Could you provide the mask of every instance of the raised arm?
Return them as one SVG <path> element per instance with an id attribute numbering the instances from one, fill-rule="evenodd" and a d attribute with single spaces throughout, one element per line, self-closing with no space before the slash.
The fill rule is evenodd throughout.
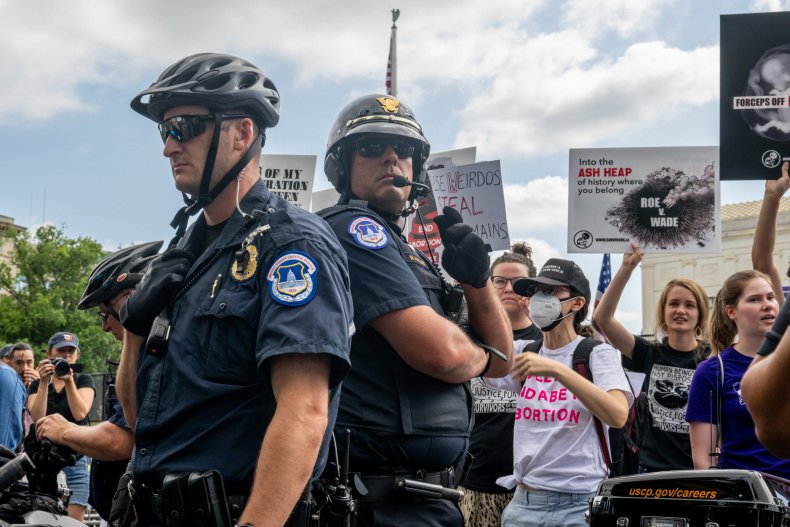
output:
<path id="1" fill-rule="evenodd" d="M 772 281 L 775 295 L 781 306 L 784 301 L 784 296 L 782 291 L 781 274 L 775 263 L 774 254 L 776 235 L 776 225 L 780 201 L 782 197 L 790 187 L 790 177 L 788 173 L 788 164 L 786 160 L 782 165 L 780 178 L 775 180 L 766 180 L 764 197 L 756 225 L 752 248 L 752 264 L 754 269 L 769 275 Z"/>
<path id="2" fill-rule="evenodd" d="M 636 244 L 631 243 L 632 253 L 625 253 L 620 268 L 614 276 L 600 302 L 595 308 L 593 315 L 593 321 L 607 337 L 613 346 L 627 357 L 631 359 L 635 343 L 635 338 L 615 317 L 615 312 L 625 287 L 633 272 L 643 259 L 643 255 Z"/>

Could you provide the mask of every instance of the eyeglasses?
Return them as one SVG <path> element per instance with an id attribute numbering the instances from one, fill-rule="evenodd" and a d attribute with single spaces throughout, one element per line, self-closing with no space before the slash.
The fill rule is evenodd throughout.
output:
<path id="1" fill-rule="evenodd" d="M 370 137 L 358 140 L 353 146 L 353 150 L 357 151 L 363 158 L 376 158 L 382 156 L 388 147 L 392 147 L 398 158 L 403 159 L 413 156 L 415 149 L 414 143 L 406 140 L 394 139 L 379 137 Z"/>
<path id="2" fill-rule="evenodd" d="M 165 143 L 170 136 L 179 143 L 183 143 L 206 132 L 206 121 L 214 121 L 215 115 L 177 115 L 164 120 L 158 124 L 158 129 L 163 143 Z"/>
<path id="3" fill-rule="evenodd" d="M 509 282 L 512 287 L 515 282 L 528 277 L 520 276 L 510 278 L 499 276 L 492 276 L 492 283 L 495 288 L 500 289 L 504 289 Z"/>

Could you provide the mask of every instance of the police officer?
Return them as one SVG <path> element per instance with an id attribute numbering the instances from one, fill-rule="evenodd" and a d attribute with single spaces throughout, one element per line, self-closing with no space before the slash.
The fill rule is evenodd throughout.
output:
<path id="1" fill-rule="evenodd" d="M 455 296 L 431 263 L 405 242 L 398 225 L 408 202 L 427 189 L 425 164 L 430 146 L 411 110 L 399 99 L 371 94 L 354 100 L 341 110 L 330 130 L 325 159 L 325 173 L 341 196 L 338 205 L 320 212 L 335 232 L 348 255 L 356 330 L 352 343 L 352 370 L 344 383 L 336 431 L 341 446 L 345 428 L 350 430 L 350 471 L 357 473 L 357 492 L 361 500 L 360 525 L 464 525 L 456 502 L 395 490 L 402 478 L 447 488 L 457 487 L 471 429 L 472 398 L 467 381 L 478 375 L 501 376 L 508 372 L 512 363 L 512 338 L 508 321 L 489 279 L 489 257 L 482 240 L 463 223 L 457 211 L 447 208 L 437 221 L 445 248 L 442 261 L 445 270 L 462 285 L 475 341 L 449 319 Z M 496 349 L 502 352 L 506 360 L 495 358 Z"/>
<path id="2" fill-rule="evenodd" d="M 90 503 L 104 520 L 108 520 L 113 494 L 131 456 L 134 439 L 132 431 L 124 418 L 121 406 L 115 394 L 114 379 L 105 385 L 104 421 L 92 427 L 80 426 L 68 421 L 59 414 L 52 414 L 42 418 L 36 424 L 36 435 L 39 440 L 47 439 L 54 443 L 68 447 L 76 452 L 92 458 L 90 473 Z M 123 328 L 119 320 L 118 311 L 139 282 L 147 265 L 162 246 L 162 241 L 130 246 L 111 254 L 98 263 L 90 275 L 86 288 L 78 306 L 79 310 L 97 307 L 103 331 L 112 333 L 119 342 L 123 337 Z"/>
<path id="3" fill-rule="evenodd" d="M 284 524 L 314 472 L 320 473 L 339 397 L 339 383 L 349 368 L 348 353 L 353 326 L 347 263 L 333 234 L 324 221 L 270 193 L 261 180 L 259 161 L 266 129 L 278 124 L 280 98 L 274 84 L 259 68 L 240 58 L 223 54 L 203 53 L 184 58 L 166 69 L 149 88 L 134 96 L 132 109 L 157 123 L 176 186 L 185 196 L 186 206 L 175 216 L 176 244 L 154 260 L 120 313 L 126 332 L 117 388 L 128 420 L 135 428 L 132 490 L 140 524 L 161 525 L 163 515 L 214 513 L 213 492 L 220 488 L 213 469 L 221 475 L 234 520 L 259 527 Z M 178 489 L 189 480 L 189 499 L 163 485 L 165 478 Z M 189 215 L 202 211 L 182 237 Z M 194 518 L 185 525 L 207 520 Z"/>

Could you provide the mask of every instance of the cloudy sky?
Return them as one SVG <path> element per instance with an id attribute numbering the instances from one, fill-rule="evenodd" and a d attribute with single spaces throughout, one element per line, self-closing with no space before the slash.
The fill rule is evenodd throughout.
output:
<path id="1" fill-rule="evenodd" d="M 169 220 L 180 205 L 154 124 L 131 111 L 128 102 L 168 65 L 188 54 L 212 50 L 239 55 L 259 65 L 274 81 L 282 96 L 281 123 L 268 133 L 267 153 L 323 155 L 328 129 L 339 108 L 356 95 L 383 91 L 392 8 L 398 8 L 398 94 L 415 110 L 435 151 L 477 146 L 477 160 L 501 159 L 511 239 L 532 242 L 538 264 L 553 256 L 563 256 L 566 243 L 568 148 L 594 147 L 718 145 L 719 15 L 790 9 L 788 0 L 432 0 L 372 0 L 269 2 L 196 0 L 190 2 L 70 0 L 0 0 L 0 152 L 0 213 L 29 228 L 50 222 L 64 227 L 68 236 L 90 236 L 110 249 L 152 239 L 170 239 Z M 620 311 L 621 320 L 633 331 L 641 330 L 638 275 L 630 284 Z M 762 185 L 752 182 L 722 183 L 722 203 L 762 198 Z M 600 265 L 600 255 L 575 256 L 595 285 Z M 315 189 L 329 188 L 319 166 Z"/>

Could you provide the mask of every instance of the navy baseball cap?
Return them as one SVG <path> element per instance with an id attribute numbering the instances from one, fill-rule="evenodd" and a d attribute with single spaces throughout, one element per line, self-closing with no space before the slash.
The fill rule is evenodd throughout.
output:
<path id="1" fill-rule="evenodd" d="M 79 342 L 77 336 L 71 333 L 67 332 L 58 332 L 49 339 L 48 346 L 49 350 L 53 348 L 58 349 L 69 346 L 74 347 L 79 351 Z"/>

